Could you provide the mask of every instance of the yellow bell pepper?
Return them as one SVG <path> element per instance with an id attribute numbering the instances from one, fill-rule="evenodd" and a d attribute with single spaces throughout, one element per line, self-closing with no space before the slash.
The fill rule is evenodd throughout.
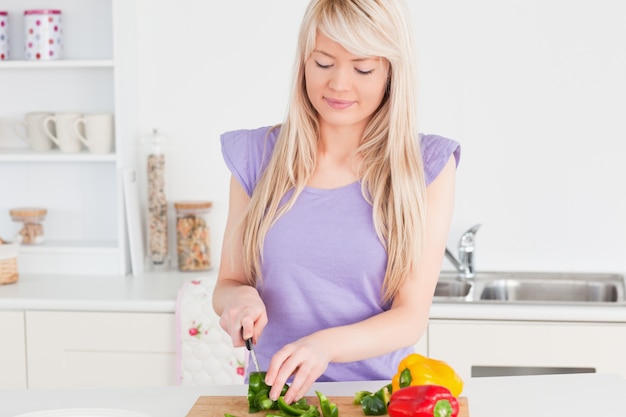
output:
<path id="1" fill-rule="evenodd" d="M 392 379 L 392 393 L 407 386 L 426 385 L 437 385 L 445 387 L 450 390 L 454 397 L 458 397 L 463 388 L 463 381 L 455 371 L 446 363 L 442 361 L 425 357 L 421 355 L 413 353 L 408 355 L 400 362 L 397 373 Z"/>

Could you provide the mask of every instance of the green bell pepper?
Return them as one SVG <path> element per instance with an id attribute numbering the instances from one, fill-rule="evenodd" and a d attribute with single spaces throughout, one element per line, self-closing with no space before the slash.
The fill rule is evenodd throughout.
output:
<path id="1" fill-rule="evenodd" d="M 305 414 L 312 406 L 308 405 L 305 398 L 303 398 L 292 404 L 287 404 L 285 400 L 284 401 L 284 396 L 280 396 L 277 401 L 277 405 L 279 410 L 286 415 L 291 416 L 301 416 Z"/>
<path id="2" fill-rule="evenodd" d="M 322 412 L 322 417 L 338 417 L 338 408 L 335 403 L 331 403 L 325 395 L 319 391 L 315 391 L 320 403 L 320 407 Z"/>
<path id="3" fill-rule="evenodd" d="M 377 416 L 387 414 L 387 408 L 391 394 L 392 385 L 389 384 L 384 386 L 374 393 L 366 391 L 360 391 L 356 393 L 353 402 L 355 404 L 360 404 L 365 415 L 372 416 Z"/>
<path id="4" fill-rule="evenodd" d="M 255 413 L 264 410 L 278 410 L 278 406 L 276 401 L 272 401 L 269 397 L 270 386 L 265 383 L 265 372 L 251 372 L 249 378 L 247 398 L 248 400 L 249 413 Z M 281 391 L 281 395 L 285 394 L 289 386 L 285 383 Z"/>

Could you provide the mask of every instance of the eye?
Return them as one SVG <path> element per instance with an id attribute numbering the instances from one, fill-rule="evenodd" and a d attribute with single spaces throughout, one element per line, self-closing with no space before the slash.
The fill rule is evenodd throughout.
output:
<path id="1" fill-rule="evenodd" d="M 323 64 L 316 60 L 315 61 L 316 65 L 320 68 L 325 69 L 329 68 L 333 65 L 331 64 Z"/>
<path id="2" fill-rule="evenodd" d="M 361 70 L 357 68 L 355 68 L 355 71 L 360 74 L 363 75 L 368 75 L 372 73 L 373 73 L 374 69 L 368 70 Z"/>

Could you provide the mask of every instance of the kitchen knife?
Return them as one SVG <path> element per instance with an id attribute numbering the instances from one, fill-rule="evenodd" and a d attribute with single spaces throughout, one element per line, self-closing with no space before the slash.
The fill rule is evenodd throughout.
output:
<path id="1" fill-rule="evenodd" d="M 245 340 L 245 343 L 246 347 L 250 353 L 250 355 L 255 366 L 257 372 L 260 372 L 260 369 L 252 341 L 252 338 L 250 338 Z"/>

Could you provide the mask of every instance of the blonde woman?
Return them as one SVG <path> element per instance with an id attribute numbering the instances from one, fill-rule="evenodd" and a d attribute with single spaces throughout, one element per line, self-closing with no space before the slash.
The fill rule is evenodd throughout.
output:
<path id="1" fill-rule="evenodd" d="M 289 403 L 302 397 L 315 381 L 368 380 L 391 379 L 400 360 L 412 350 L 426 328 L 434 289 L 440 270 L 453 209 L 455 173 L 460 151 L 458 143 L 438 136 L 417 134 L 415 61 L 406 7 L 402 0 L 312 0 L 307 9 L 299 35 L 295 76 L 286 120 L 278 126 L 224 133 L 221 138 L 224 158 L 232 174 L 228 218 L 213 305 L 223 327 L 239 347 L 251 336 L 262 369 L 267 370 L 266 383 L 273 386 L 269 397 L 276 399 L 284 382 L 291 382 L 284 399 Z"/>

